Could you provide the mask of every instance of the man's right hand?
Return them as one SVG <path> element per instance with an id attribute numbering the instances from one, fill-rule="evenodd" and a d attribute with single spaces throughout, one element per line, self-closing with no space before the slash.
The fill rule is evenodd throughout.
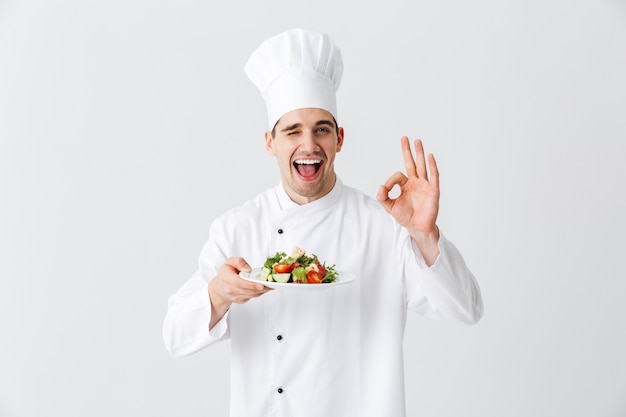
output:
<path id="1" fill-rule="evenodd" d="M 220 269 L 217 276 L 209 283 L 208 290 L 212 308 L 211 321 L 209 325 L 209 329 L 213 328 L 215 324 L 219 321 L 228 310 L 233 303 L 244 303 L 267 292 L 272 289 L 263 285 L 247 281 L 239 277 L 239 272 L 250 272 L 251 268 L 244 258 L 238 257 L 227 259 Z"/>

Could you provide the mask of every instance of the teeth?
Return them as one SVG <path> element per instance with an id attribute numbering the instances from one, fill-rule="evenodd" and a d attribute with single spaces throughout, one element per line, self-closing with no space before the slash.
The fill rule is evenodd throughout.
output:
<path id="1" fill-rule="evenodd" d="M 321 160 L 296 160 L 295 163 L 298 164 L 309 164 L 309 165 L 313 164 L 317 164 L 321 163 Z"/>

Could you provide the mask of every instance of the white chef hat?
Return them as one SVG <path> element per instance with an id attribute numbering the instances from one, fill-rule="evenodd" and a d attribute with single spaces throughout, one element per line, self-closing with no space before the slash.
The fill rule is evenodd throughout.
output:
<path id="1" fill-rule="evenodd" d="M 319 108 L 327 111 L 337 118 L 336 92 L 339 87 L 343 72 L 343 64 L 340 51 L 328 35 L 303 29 L 292 29 L 267 39 L 253 52 L 245 66 L 244 70 L 252 82 L 259 90 L 266 103 L 269 127 L 270 131 L 279 119 L 285 114 L 293 110 L 304 108 Z"/>

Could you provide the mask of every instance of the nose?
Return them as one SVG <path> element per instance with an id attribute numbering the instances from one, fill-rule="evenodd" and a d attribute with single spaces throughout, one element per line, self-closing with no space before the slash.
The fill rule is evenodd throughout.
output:
<path id="1" fill-rule="evenodd" d="M 300 148 L 305 151 L 310 152 L 318 151 L 320 149 L 318 144 L 316 136 L 312 130 L 307 130 L 302 134 Z"/>

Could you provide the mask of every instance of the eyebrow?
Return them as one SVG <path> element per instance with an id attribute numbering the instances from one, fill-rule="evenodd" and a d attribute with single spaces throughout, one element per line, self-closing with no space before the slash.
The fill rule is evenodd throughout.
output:
<path id="1" fill-rule="evenodd" d="M 315 126 L 327 125 L 334 128 L 336 126 L 335 125 L 331 120 L 323 119 L 318 121 L 315 124 Z M 302 123 L 298 123 L 291 125 L 285 127 L 285 128 L 281 129 L 281 132 L 285 132 L 297 129 L 302 127 Z"/>

